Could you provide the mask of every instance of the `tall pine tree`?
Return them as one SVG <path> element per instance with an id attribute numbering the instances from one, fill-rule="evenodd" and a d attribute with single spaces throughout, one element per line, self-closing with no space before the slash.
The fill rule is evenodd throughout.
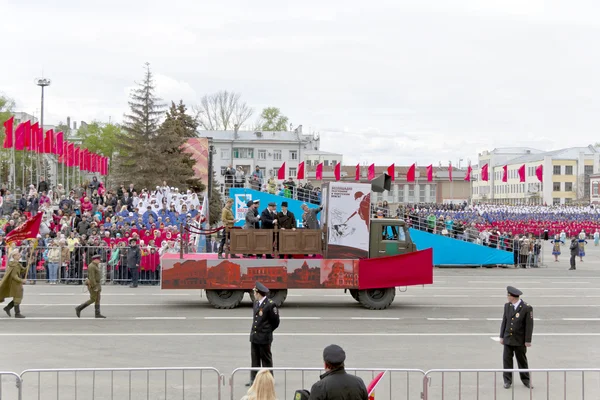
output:
<path id="1" fill-rule="evenodd" d="M 164 157 L 156 152 L 153 145 L 158 134 L 161 120 L 165 110 L 165 106 L 155 94 L 155 87 L 149 63 L 145 63 L 146 70 L 143 82 L 138 84 L 138 87 L 132 90 L 129 103 L 130 113 L 125 115 L 123 127 L 125 133 L 122 138 L 120 145 L 126 157 L 119 157 L 116 174 L 118 179 L 125 184 L 133 183 L 138 192 L 143 188 L 151 188 L 162 182 L 161 171 L 156 168 L 156 163 Z"/>
<path id="2" fill-rule="evenodd" d="M 198 179 L 194 177 L 195 174 L 193 169 L 195 162 L 190 153 L 183 151 L 182 147 L 188 139 L 196 136 L 196 129 L 198 125 L 194 118 L 187 114 L 185 106 L 181 100 L 177 106 L 173 101 L 170 108 L 167 112 L 165 121 L 162 124 L 156 137 L 152 139 L 152 146 L 157 154 L 162 155 L 154 163 L 154 169 L 160 173 L 161 179 L 167 181 L 169 185 L 180 188 L 190 188 L 197 192 L 201 192 L 205 190 L 205 185 Z"/>

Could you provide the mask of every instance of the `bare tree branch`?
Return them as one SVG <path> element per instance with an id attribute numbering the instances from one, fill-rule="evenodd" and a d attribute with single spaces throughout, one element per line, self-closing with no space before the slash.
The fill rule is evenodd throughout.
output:
<path id="1" fill-rule="evenodd" d="M 241 95 L 237 93 L 225 91 L 219 91 L 219 92 L 203 96 L 199 104 L 193 108 L 196 120 L 201 127 L 206 130 L 226 130 L 235 129 L 236 126 L 240 126 L 252 116 L 253 111 L 245 102 L 241 101 Z"/>

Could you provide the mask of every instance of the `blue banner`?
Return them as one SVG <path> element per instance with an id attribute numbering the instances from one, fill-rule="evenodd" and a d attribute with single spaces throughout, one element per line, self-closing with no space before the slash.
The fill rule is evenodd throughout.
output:
<path id="1" fill-rule="evenodd" d="M 232 208 L 235 220 L 235 226 L 243 226 L 245 221 L 245 216 L 248 209 L 247 204 L 248 200 L 260 200 L 259 210 L 259 214 L 267 207 L 268 203 L 273 202 L 277 204 L 277 212 L 281 211 L 281 203 L 287 200 L 288 206 L 288 211 L 292 212 L 297 222 L 297 227 L 302 228 L 302 216 L 304 213 L 300 205 L 305 204 L 310 208 L 317 208 L 320 206 L 310 203 L 304 203 L 300 201 L 259 191 L 243 188 L 231 188 L 229 191 L 229 195 L 234 201 Z"/>

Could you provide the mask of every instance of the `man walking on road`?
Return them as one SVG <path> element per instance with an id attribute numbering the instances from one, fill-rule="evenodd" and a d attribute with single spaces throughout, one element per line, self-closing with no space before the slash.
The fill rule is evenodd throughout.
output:
<path id="1" fill-rule="evenodd" d="M 568 270 L 576 270 L 576 258 L 579 254 L 579 246 L 577 238 L 573 235 L 572 240 L 570 246 L 570 269 Z"/>
<path id="2" fill-rule="evenodd" d="M 519 299 L 523 292 L 511 286 L 507 286 L 507 293 L 508 301 L 504 307 L 504 313 L 500 333 L 500 344 L 504 345 L 503 360 L 503 369 L 513 369 L 513 357 L 516 357 L 519 369 L 528 369 L 528 362 L 526 354 L 527 348 L 531 346 L 533 329 L 534 323 L 532 306 Z M 504 384 L 504 389 L 511 388 L 513 376 L 512 372 L 503 372 Z M 530 376 L 528 372 L 521 372 L 520 377 L 524 385 L 529 388 L 533 388 L 530 383 Z"/>
<path id="3" fill-rule="evenodd" d="M 255 299 L 253 310 L 253 325 L 251 329 L 250 339 L 251 345 L 251 367 L 256 368 L 268 368 L 273 366 L 271 347 L 273 339 L 273 331 L 277 329 L 280 323 L 280 317 L 275 303 L 266 297 L 269 291 L 263 284 L 257 281 L 254 290 Z M 251 372 L 250 382 L 245 386 L 251 386 L 258 372 L 256 369 Z"/>
<path id="4" fill-rule="evenodd" d="M 79 319 L 81 311 L 93 303 L 95 304 L 95 318 L 107 318 L 100 313 L 101 284 L 101 275 L 99 265 L 101 257 L 100 255 L 94 255 L 92 258 L 92 262 L 88 266 L 88 277 L 86 281 L 90 295 L 90 299 L 76 308 L 76 314 Z"/>
<path id="5" fill-rule="evenodd" d="M 132 238 L 128 241 L 130 246 L 127 251 L 127 266 L 130 272 L 131 278 L 131 283 L 130 288 L 136 288 L 138 285 L 139 275 L 139 271 L 141 259 L 141 251 L 137 245 L 137 240 Z"/>

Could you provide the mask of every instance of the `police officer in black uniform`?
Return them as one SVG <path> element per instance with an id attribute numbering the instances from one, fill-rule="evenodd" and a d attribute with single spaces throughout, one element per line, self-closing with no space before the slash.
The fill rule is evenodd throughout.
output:
<path id="1" fill-rule="evenodd" d="M 251 360 L 253 368 L 264 368 L 273 367 L 273 363 L 271 349 L 271 344 L 273 340 L 273 331 L 277 329 L 280 323 L 280 318 L 278 310 L 275 303 L 270 299 L 266 297 L 269 291 L 269 289 L 257 281 L 254 289 L 255 300 L 253 310 L 253 324 L 250 335 L 251 349 Z M 256 376 L 258 370 L 252 370 L 250 376 L 250 382 L 245 386 L 251 386 Z"/>
<path id="2" fill-rule="evenodd" d="M 500 333 L 500 344 L 504 345 L 503 360 L 503 369 L 513 369 L 513 357 L 516 356 L 518 367 L 520 369 L 528 369 L 528 362 L 526 354 L 527 348 L 531 346 L 534 323 L 533 310 L 532 306 L 526 303 L 520 298 L 523 292 L 511 286 L 507 286 L 507 292 L 508 302 L 504 307 L 504 313 Z M 504 388 L 509 389 L 512 384 L 512 380 L 513 376 L 512 372 L 503 372 L 504 384 Z M 531 388 L 529 372 L 520 373 L 521 380 L 526 387 Z"/>

